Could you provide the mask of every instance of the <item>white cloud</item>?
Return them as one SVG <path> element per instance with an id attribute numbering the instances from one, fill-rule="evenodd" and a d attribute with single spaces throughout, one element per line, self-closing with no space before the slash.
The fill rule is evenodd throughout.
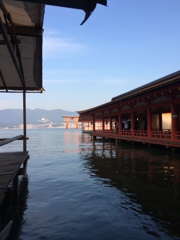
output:
<path id="1" fill-rule="evenodd" d="M 129 84 L 129 82 L 125 80 L 115 79 L 86 79 L 86 84 L 89 83 L 95 83 L 99 85 L 103 85 L 120 86 L 125 86 Z M 78 84 L 84 83 L 84 78 L 78 79 L 76 77 L 73 79 L 47 79 L 43 81 L 45 85 L 46 84 L 62 84 L 75 83 L 73 82 L 80 83 Z M 75 77 L 75 74 L 74 75 Z"/>
<path id="2" fill-rule="evenodd" d="M 85 70 L 81 69 L 57 69 L 58 68 L 49 69 L 45 68 L 43 72 L 44 76 L 46 75 L 47 76 L 51 76 L 56 75 L 54 76 L 59 76 L 63 74 L 64 76 L 64 74 L 67 75 L 68 73 L 68 77 L 70 75 L 76 76 L 76 75 L 78 76 L 86 74 L 86 75 L 90 73 Z"/>
<path id="3" fill-rule="evenodd" d="M 43 51 L 44 57 L 48 57 L 58 53 L 58 54 L 63 52 L 64 53 L 69 53 L 76 52 L 78 51 L 86 48 L 85 45 L 78 43 L 73 39 L 65 37 L 60 36 L 60 33 L 55 31 L 49 31 L 44 35 L 43 42 Z"/>
<path id="4" fill-rule="evenodd" d="M 5 99 L 9 97 L 7 96 L 5 96 L 3 100 L 0 100 L 0 109 L 3 110 L 1 109 L 13 108 L 17 109 L 20 108 L 20 110 L 23 106 L 22 99 L 16 100 L 14 96 L 14 99 L 10 100 Z"/>
<path id="5" fill-rule="evenodd" d="M 64 84 L 75 82 L 72 80 L 62 79 L 60 80 L 45 80 L 43 81 L 45 85 L 46 84 L 52 84 L 50 85 L 55 84 L 62 84 L 66 83 Z"/>
<path id="6" fill-rule="evenodd" d="M 103 79 L 105 80 L 100 80 L 103 84 L 110 85 L 122 85 L 123 83 L 123 85 L 128 82 L 126 80 L 118 79 Z"/>
<path id="7" fill-rule="evenodd" d="M 100 78 L 96 79 L 97 78 L 87 79 L 86 77 L 86 83 L 89 82 L 87 83 L 92 83 L 97 84 L 102 86 L 104 85 L 119 86 L 124 86 L 129 84 L 129 81 L 122 79 L 99 79 Z M 79 80 L 82 81 L 84 84 L 84 79 Z"/>

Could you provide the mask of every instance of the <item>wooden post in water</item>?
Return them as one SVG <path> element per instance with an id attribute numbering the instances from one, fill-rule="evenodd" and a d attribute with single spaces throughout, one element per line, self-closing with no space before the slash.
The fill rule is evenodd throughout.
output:
<path id="1" fill-rule="evenodd" d="M 27 137 L 26 124 L 26 91 L 24 88 L 23 93 L 23 129 L 24 133 L 23 146 L 23 151 L 27 151 L 27 141 L 26 143 L 27 139 L 26 141 Z M 23 174 L 25 178 L 27 175 L 27 163 L 28 159 L 26 159 L 23 164 Z"/>
<path id="2" fill-rule="evenodd" d="M 18 202 L 19 194 L 19 188 L 18 184 L 19 186 L 18 181 L 18 175 L 17 173 L 13 180 L 13 206 L 17 206 Z"/>
<path id="3" fill-rule="evenodd" d="M 26 134 L 27 136 L 26 131 L 26 92 L 27 91 L 23 90 L 23 130 L 24 134 L 23 145 L 23 151 L 26 151 L 27 148 L 26 143 Z"/>

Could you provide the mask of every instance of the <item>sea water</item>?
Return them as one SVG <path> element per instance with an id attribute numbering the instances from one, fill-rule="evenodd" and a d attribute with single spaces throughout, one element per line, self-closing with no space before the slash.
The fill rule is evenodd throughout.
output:
<path id="1" fill-rule="evenodd" d="M 133 146 L 129 143 L 121 143 L 117 144 L 114 142 L 98 140 L 94 141 L 88 134 L 82 134 L 81 130 L 53 128 L 54 129 L 37 129 L 27 130 L 27 134 L 29 138 L 27 145 L 30 157 L 27 170 L 28 174 L 28 179 L 22 179 L 22 189 L 20 206 L 16 212 L 13 230 L 13 239 L 26 240 L 40 240 L 44 239 L 51 240 L 131 240 L 180 239 L 180 155 L 167 150 L 163 148 L 155 148 L 149 149 L 141 144 Z M 0 148 L 0 151 L 22 151 L 22 141 L 16 141 Z M 21 130 L 0 130 L 1 137 L 9 137 L 22 134 Z"/>

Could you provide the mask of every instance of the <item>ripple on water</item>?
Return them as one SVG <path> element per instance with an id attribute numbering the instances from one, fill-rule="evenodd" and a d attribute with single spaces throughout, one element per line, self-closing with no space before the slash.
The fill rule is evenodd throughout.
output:
<path id="1" fill-rule="evenodd" d="M 40 239 L 57 240 L 100 240 L 120 239 L 123 240 L 145 240 L 155 240 L 159 239 L 168 240 L 176 240 L 180 235 L 180 219 L 178 214 L 180 209 L 179 204 L 179 187 L 180 169 L 179 157 L 168 155 L 167 152 L 151 151 L 146 149 L 138 148 L 133 149 L 127 145 L 117 147 L 114 143 L 102 142 L 91 142 L 91 139 L 85 135 L 82 136 L 81 131 L 56 129 L 44 129 L 28 131 L 28 149 L 30 152 L 30 158 L 28 166 L 28 173 L 29 177 L 28 192 L 23 218 L 26 220 L 21 226 L 19 239 L 26 240 L 36 240 Z"/>

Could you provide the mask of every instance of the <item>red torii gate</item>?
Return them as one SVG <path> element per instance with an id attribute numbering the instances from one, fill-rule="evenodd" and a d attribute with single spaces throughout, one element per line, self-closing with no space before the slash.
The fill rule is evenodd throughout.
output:
<path id="1" fill-rule="evenodd" d="M 79 125 L 78 124 L 79 120 L 79 116 L 61 116 L 63 117 L 65 122 L 66 122 L 66 129 L 70 128 L 69 127 L 69 122 L 75 122 L 76 124 L 76 129 L 78 129 Z"/>

